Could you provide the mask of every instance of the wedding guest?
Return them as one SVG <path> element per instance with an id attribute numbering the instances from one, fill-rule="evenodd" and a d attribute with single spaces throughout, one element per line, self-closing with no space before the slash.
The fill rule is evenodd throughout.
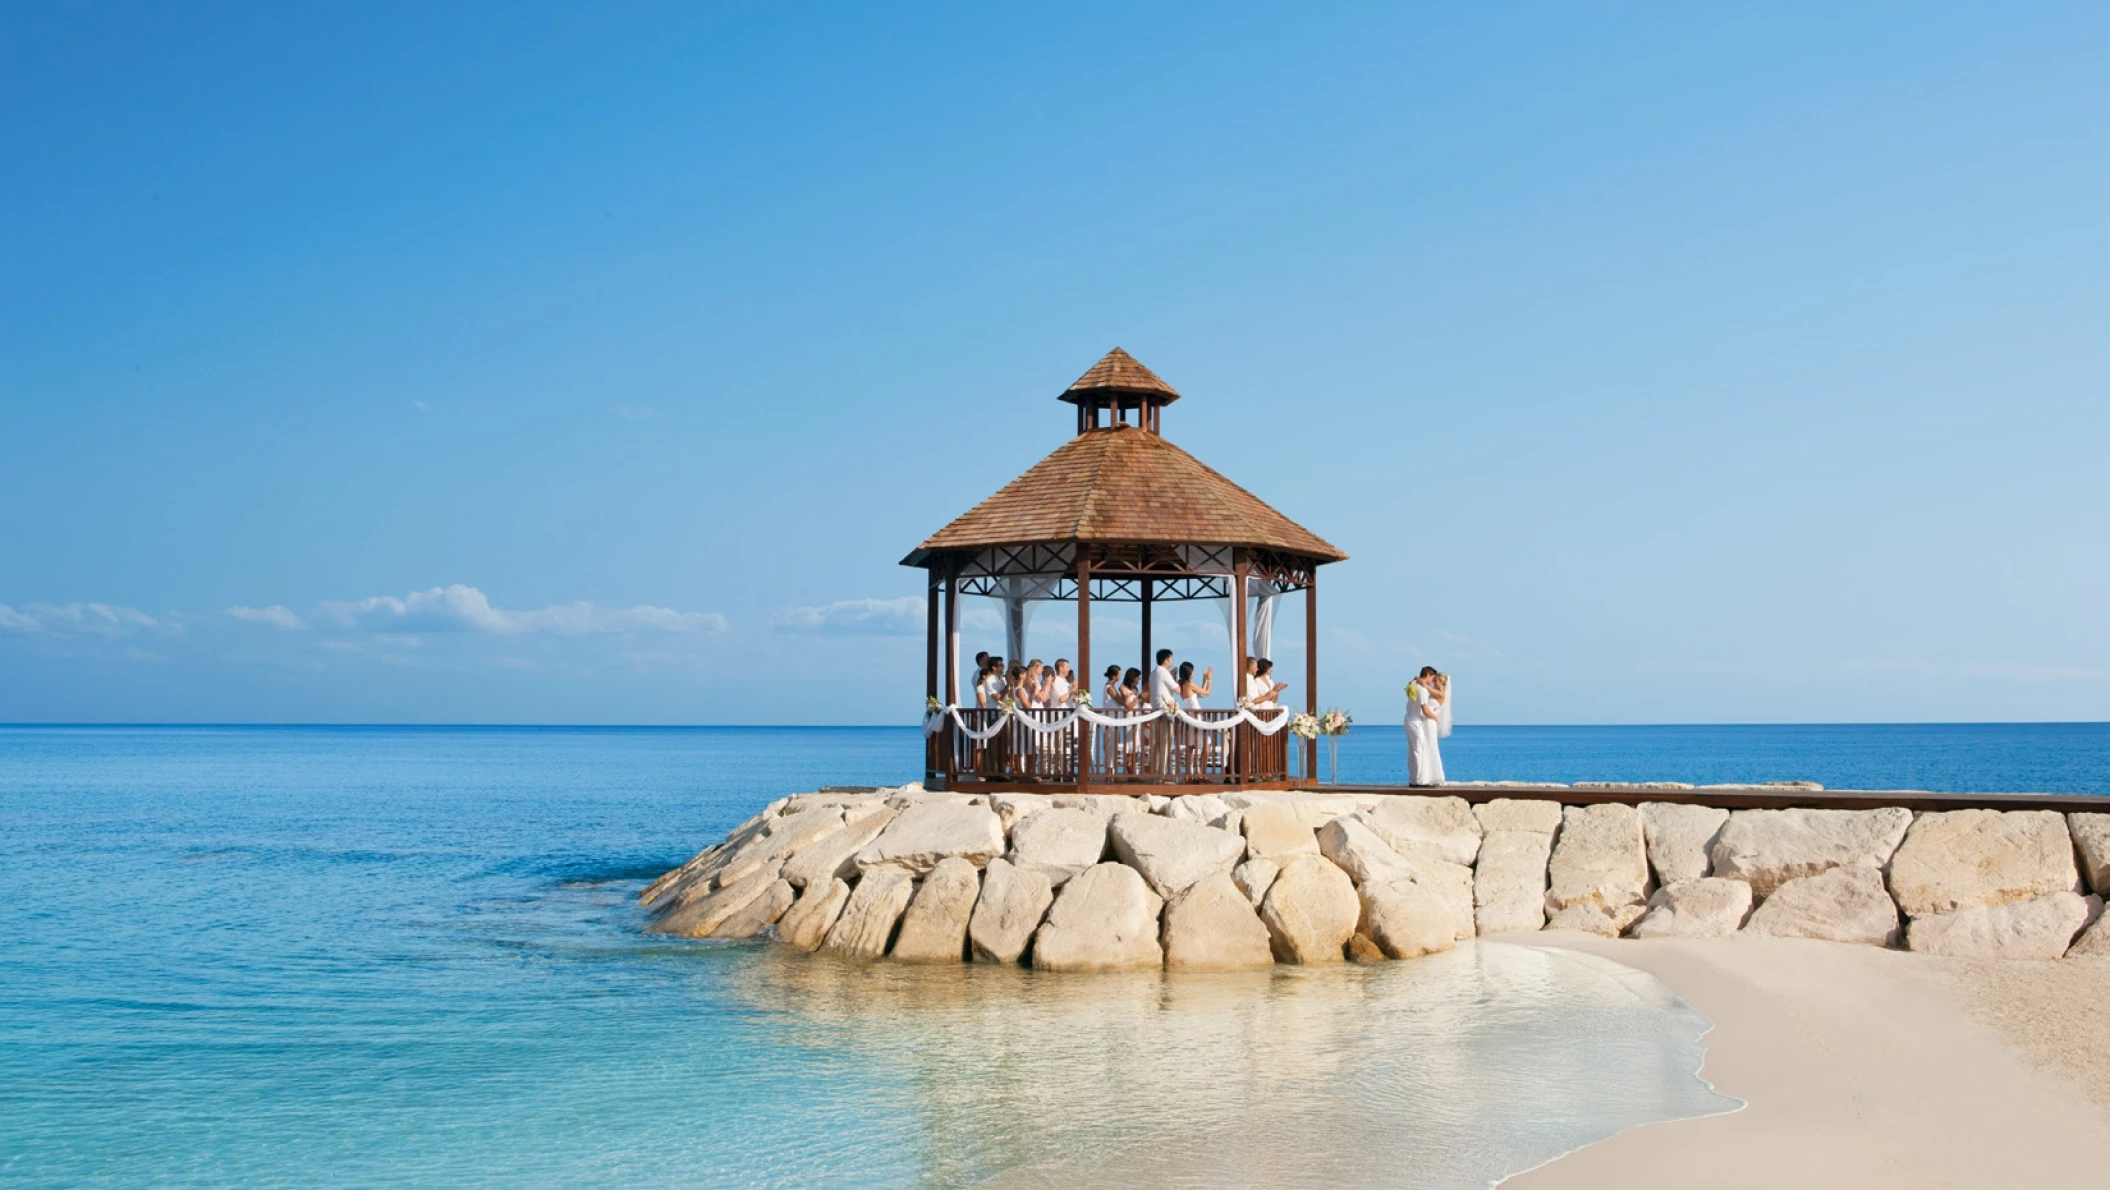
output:
<path id="1" fill-rule="evenodd" d="M 976 706 L 983 709 L 994 706 L 1000 694 L 1001 675 L 996 672 L 998 661 L 984 652 L 978 655 L 978 668 L 972 685 Z"/>
<path id="2" fill-rule="evenodd" d="M 1199 711 L 1203 708 L 1201 700 L 1213 693 L 1213 667 L 1203 669 L 1202 680 L 1199 684 L 1193 681 L 1194 665 L 1191 661 L 1180 664 L 1177 671 L 1178 692 L 1182 705 L 1190 711 Z"/>
<path id="3" fill-rule="evenodd" d="M 1023 671 L 1018 689 L 1018 703 L 1021 707 L 1037 709 L 1044 705 L 1045 677 L 1043 662 L 1036 658 L 1027 662 Z"/>
<path id="4" fill-rule="evenodd" d="M 1105 684 L 1102 693 L 1104 707 L 1108 709 L 1119 708 L 1122 704 L 1120 690 L 1121 666 L 1109 664 L 1104 673 Z"/>
<path id="5" fill-rule="evenodd" d="M 1139 668 L 1131 667 L 1123 673 L 1120 688 L 1121 705 L 1126 709 L 1132 710 L 1141 709 L 1143 705 L 1142 674 Z"/>
<path id="6" fill-rule="evenodd" d="M 1044 698 L 1044 705 L 1060 709 L 1068 706 L 1072 698 L 1075 685 L 1075 679 L 1068 659 L 1058 658 L 1048 678 Z"/>
<path id="7" fill-rule="evenodd" d="M 1248 658 L 1247 699 L 1253 707 L 1266 707 L 1276 705 L 1281 691 L 1288 689 L 1288 684 L 1274 681 L 1271 675 L 1272 661 L 1265 658 Z"/>

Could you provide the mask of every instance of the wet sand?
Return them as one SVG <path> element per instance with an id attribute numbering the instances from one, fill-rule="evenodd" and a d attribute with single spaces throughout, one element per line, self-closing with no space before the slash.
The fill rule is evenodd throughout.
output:
<path id="1" fill-rule="evenodd" d="M 1608 958 L 1652 974 L 1715 1022 L 1702 1074 L 1722 1092 L 1749 1101 L 1740 1113 L 1638 1127 L 1506 1181 L 1509 1190 L 1688 1185 L 1719 1187 L 2007 1187 L 2099 1184 L 2110 1171 L 2110 959 L 2039 963 L 1954 960 L 1826 942 L 1752 937 L 1700 940 L 1610 940 L 1566 932 L 1498 936 L 1503 942 L 1564 947 Z"/>

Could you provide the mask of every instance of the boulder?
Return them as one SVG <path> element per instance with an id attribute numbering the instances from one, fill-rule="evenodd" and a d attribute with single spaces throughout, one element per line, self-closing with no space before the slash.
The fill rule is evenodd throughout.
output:
<path id="1" fill-rule="evenodd" d="M 779 878 L 780 864 L 772 864 L 755 870 L 736 882 L 670 909 L 648 927 L 651 932 L 706 938 L 725 921 L 764 893 Z"/>
<path id="2" fill-rule="evenodd" d="M 1549 832 L 1502 829 L 1490 831 L 1483 839 L 1473 877 L 1473 900 L 1477 934 L 1483 935 L 1511 931 L 1540 929 L 1545 924 L 1548 864 L 1554 836 Z"/>
<path id="3" fill-rule="evenodd" d="M 875 959 L 885 954 L 892 940 L 894 930 L 914 891 L 914 880 L 906 870 L 894 866 L 866 869 L 822 945 L 821 950 L 859 959 Z"/>
<path id="4" fill-rule="evenodd" d="M 1327 823 L 1316 832 L 1317 851 L 1345 872 L 1358 884 L 1405 879 L 1412 877 L 1412 866 L 1358 815 L 1338 818 Z"/>
<path id="5" fill-rule="evenodd" d="M 1716 807 L 1658 802 L 1650 802 L 1639 806 L 1648 857 L 1659 883 L 1664 885 L 1701 878 L 1709 875 L 1709 851 L 1729 816 L 1728 810 Z"/>
<path id="6" fill-rule="evenodd" d="M 1023 953 L 1054 897 L 1047 875 L 1039 871 L 1022 871 L 1003 859 L 991 861 L 983 878 L 981 890 L 969 922 L 968 934 L 973 956 L 980 961 L 1015 963 Z"/>
<path id="7" fill-rule="evenodd" d="M 1269 932 L 1274 955 L 1279 961 L 1303 964 L 1341 962 L 1346 941 L 1353 934 L 1362 909 L 1353 882 L 1345 872 L 1322 856 L 1300 856 L 1285 865 L 1262 900 L 1261 917 Z"/>
<path id="8" fill-rule="evenodd" d="M 2110 958 L 2110 923 L 2110 914 L 2098 915 L 2097 921 L 2081 933 L 2067 953 L 2067 957 L 2091 957 Z"/>
<path id="9" fill-rule="evenodd" d="M 1163 902 L 1135 869 L 1119 863 L 1103 863 L 1091 867 L 1067 883 L 1048 912 L 1047 918 L 1034 936 L 1032 964 L 1037 971 L 1089 971 L 1158 966 L 1163 962 L 1158 919 Z"/>
<path id="10" fill-rule="evenodd" d="M 1041 872 L 1046 875 L 1051 886 L 1058 887 L 1083 870 L 1102 861 L 1107 851 L 1108 822 L 1106 818 L 1083 810 L 1054 808 L 1042 811 L 1023 820 L 1011 831 L 1012 848 L 1007 858 L 1014 866 Z"/>
<path id="11" fill-rule="evenodd" d="M 775 924 L 779 940 L 797 950 L 812 951 L 818 948 L 838 918 L 851 893 L 849 884 L 839 878 L 808 885 L 798 900 Z"/>
<path id="12" fill-rule="evenodd" d="M 1961 909 L 1954 912 L 1912 917 L 1906 929 L 1907 948 L 1915 952 L 1958 957 L 2051 960 L 2066 954 L 2076 935 L 2102 912 L 2101 898 L 2062 891 L 2035 898 Z"/>
<path id="13" fill-rule="evenodd" d="M 1722 937 L 1738 932 L 1751 912 L 1753 896 L 1750 886 L 1741 881 L 1710 877 L 1702 877 L 1674 882 L 1658 890 L 1648 903 L 1648 910 L 1627 932 L 1634 938 L 1669 937 Z"/>
<path id="14" fill-rule="evenodd" d="M 1296 855 L 1320 853 L 1313 829 L 1294 805 L 1275 803 L 1252 806 L 1242 811 L 1241 825 L 1245 840 L 1245 854 L 1250 859 L 1274 861 L 1278 864 Z"/>
<path id="15" fill-rule="evenodd" d="M 1349 962 L 1361 965 L 1369 965 L 1382 964 L 1388 960 L 1382 949 L 1366 935 L 1359 932 L 1351 935 L 1346 947 L 1346 955 Z"/>
<path id="16" fill-rule="evenodd" d="M 1576 930 L 1614 939 L 1644 911 L 1641 905 L 1623 906 L 1616 916 L 1595 903 L 1582 902 L 1561 909 L 1548 917 L 1545 930 Z"/>
<path id="17" fill-rule="evenodd" d="M 1787 880 L 1816 875 L 1844 864 L 1879 870 L 1890 860 L 1912 819 L 1912 812 L 1899 806 L 1862 811 L 1802 809 L 1734 811 L 1710 850 L 1713 876 L 1745 880 L 1761 902 Z"/>
<path id="18" fill-rule="evenodd" d="M 897 959 L 909 962 L 961 962 L 966 956 L 966 939 L 969 921 L 980 891 L 980 874 L 971 862 L 961 857 L 949 857 L 939 862 L 917 887 L 901 919 L 900 929 L 891 953 Z"/>
<path id="19" fill-rule="evenodd" d="M 1468 866 L 1475 862 L 1483 830 L 1470 805 L 1463 798 L 1413 795 L 1398 795 L 1385 798 L 1373 809 L 1358 815 L 1397 851 L 1419 850 L 1432 851 L 1435 857 L 1449 863 Z"/>
<path id="20" fill-rule="evenodd" d="M 941 859 L 958 856 L 979 868 L 1005 852 L 1005 838 L 999 817 L 987 807 L 948 800 L 927 799 L 911 802 L 856 857 L 856 866 L 865 871 L 883 867 L 899 868 L 917 877 L 929 873 Z"/>
<path id="21" fill-rule="evenodd" d="M 1280 870 L 1280 866 L 1273 861 L 1264 859 L 1251 859 L 1237 866 L 1231 874 L 1234 882 L 1248 898 L 1254 908 L 1258 908 Z"/>
<path id="22" fill-rule="evenodd" d="M 1228 792 L 1221 796 L 1225 804 L 1236 809 L 1249 810 L 1256 806 L 1271 805 L 1288 807 L 1308 829 L 1316 829 L 1334 818 L 1354 813 L 1364 808 L 1363 801 L 1352 795 L 1338 794 L 1319 794 L 1297 791 Z"/>
<path id="23" fill-rule="evenodd" d="M 1176 969 L 1237 969 L 1273 967 L 1274 961 L 1268 932 L 1247 897 L 1227 874 L 1208 875 L 1165 904 L 1161 936 L 1165 966 Z"/>
<path id="24" fill-rule="evenodd" d="M 1622 929 L 1644 911 L 1650 880 L 1640 816 L 1633 806 L 1609 803 L 1565 808 L 1562 827 L 1549 861 L 1546 905 L 1550 915 L 1581 904 L 1595 906 Z"/>
<path id="25" fill-rule="evenodd" d="M 833 805 L 818 805 L 789 813 L 773 820 L 764 836 L 718 869 L 715 878 L 720 887 L 728 884 L 763 866 L 785 860 L 801 848 L 842 829 L 844 822 L 841 807 Z"/>
<path id="26" fill-rule="evenodd" d="M 2080 858 L 2081 868 L 2091 891 L 2099 895 L 2110 896 L 2110 813 L 2074 813 L 2067 816 L 2071 835 Z"/>
<path id="27" fill-rule="evenodd" d="M 1902 911 L 1914 918 L 2031 900 L 2059 892 L 2075 892 L 2079 884 L 2072 840 L 2063 816 L 2049 811 L 1999 812 L 1983 808 L 1921 814 L 1912 824 L 1890 861 L 1889 889 Z"/>
<path id="28" fill-rule="evenodd" d="M 1452 910 L 1432 893 L 1410 879 L 1363 885 L 1358 889 L 1359 908 L 1358 933 L 1369 937 L 1387 958 L 1406 959 L 1450 949 L 1456 942 Z"/>
<path id="29" fill-rule="evenodd" d="M 1081 809 L 1109 818 L 1118 813 L 1129 812 L 1149 812 L 1142 799 L 1124 795 L 1108 794 L 1059 794 L 1051 796 L 1054 808 Z"/>
<path id="30" fill-rule="evenodd" d="M 1203 825 L 1209 825 L 1233 811 L 1219 794 L 1194 794 L 1172 798 L 1171 804 L 1164 812 L 1166 816 L 1181 821 L 1188 821 Z"/>
<path id="31" fill-rule="evenodd" d="M 821 837 L 798 849 L 785 864 L 782 876 L 796 887 L 803 888 L 835 878 L 851 879 L 857 875 L 856 854 L 876 838 L 899 812 L 881 803 L 875 811 L 839 832 Z"/>
<path id="32" fill-rule="evenodd" d="M 1244 840 L 1236 834 L 1191 822 L 1176 821 L 1161 815 L 1122 813 L 1110 819 L 1109 833 L 1114 855 L 1141 875 L 1160 898 L 1174 896 L 1211 874 L 1228 874 L 1244 853 Z"/>
<path id="33" fill-rule="evenodd" d="M 1896 946 L 1899 935 L 1899 914 L 1877 869 L 1859 862 L 1831 867 L 1816 875 L 1794 878 L 1779 884 L 1750 917 L 1743 932 L 1782 937 L 1800 937 L 1883 946 Z"/>
<path id="34" fill-rule="evenodd" d="M 989 802 L 991 809 L 998 815 L 1002 829 L 1009 835 L 1026 817 L 1056 806 L 1052 796 L 1043 794 L 1023 794 L 997 794 L 990 797 Z"/>
<path id="35" fill-rule="evenodd" d="M 711 930 L 709 937 L 723 939 L 745 939 L 757 936 L 774 924 L 794 903 L 798 894 L 789 883 L 780 877 L 765 888 L 762 893 Z"/>
<path id="36" fill-rule="evenodd" d="M 1551 835 L 1559 829 L 1563 809 L 1558 801 L 1529 799 L 1504 799 L 1493 799 L 1473 809 L 1484 835 L 1500 831 L 1520 831 Z"/>
<path id="37" fill-rule="evenodd" d="M 768 811 L 752 820 L 716 849 L 710 849 L 679 871 L 676 878 L 664 884 L 654 883 L 658 890 L 645 903 L 661 912 L 677 909 L 740 882 L 765 867 L 779 868 L 783 860 L 801 847 L 842 827 L 841 809 L 833 806 L 820 806 L 779 817 Z"/>

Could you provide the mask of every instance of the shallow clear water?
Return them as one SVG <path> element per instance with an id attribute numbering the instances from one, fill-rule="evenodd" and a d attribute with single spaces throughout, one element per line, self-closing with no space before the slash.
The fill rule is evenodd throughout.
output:
<path id="1" fill-rule="evenodd" d="M 573 1185 L 1334 1184 L 1478 1186 L 1634 1124 L 1733 1108 L 1698 1078 L 1705 1022 L 1648 980 L 1577 954 L 1488 943 L 1412 964 L 1241 977 L 1052 977 L 984 968 L 851 967 L 756 946 L 685 942 L 642 935 L 634 891 L 782 791 L 913 778 L 918 763 L 914 730 L 9 729 L 0 741 L 0 1180 L 75 1185 L 276 1183 Z M 1708 737 L 1460 728 L 1454 776 L 1485 740 L 1492 777 L 1662 777 L 1969 788 L 2004 755 L 2037 762 L 2041 788 L 2106 789 L 2102 729 L 2016 728 L 1950 769 L 1884 778 L 1944 754 L 1922 737 L 1840 739 L 1792 752 L 1839 766 L 1707 772 Z"/>

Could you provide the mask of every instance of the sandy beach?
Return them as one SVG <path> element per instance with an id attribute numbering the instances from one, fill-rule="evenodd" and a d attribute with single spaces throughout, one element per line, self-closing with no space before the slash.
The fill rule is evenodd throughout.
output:
<path id="1" fill-rule="evenodd" d="M 1713 1020 L 1703 1076 L 1750 1106 L 1729 1115 L 1645 1126 L 1598 1143 L 1503 1183 L 1520 1190 L 1700 1184 L 1724 1187 L 2016 1187 L 2095 1184 L 2110 1170 L 2110 960 L 2078 959 L 2047 963 L 1957 960 L 1826 942 L 1756 937 L 1636 941 L 1559 932 L 1500 936 L 1501 941 L 1572 948 L 1651 973 Z"/>

